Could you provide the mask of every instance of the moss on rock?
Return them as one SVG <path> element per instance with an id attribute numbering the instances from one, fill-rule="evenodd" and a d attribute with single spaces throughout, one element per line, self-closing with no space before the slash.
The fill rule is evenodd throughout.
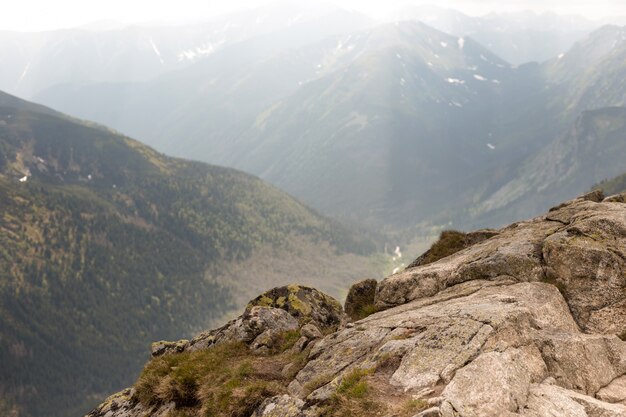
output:
<path id="1" fill-rule="evenodd" d="M 290 285 L 272 289 L 268 291 L 249 302 L 246 309 L 246 313 L 256 306 L 267 306 L 284 310 L 299 320 L 301 324 L 312 322 L 318 326 L 322 331 L 335 330 L 340 323 L 343 316 L 343 310 L 341 305 L 336 299 L 313 288 L 296 285 Z"/>

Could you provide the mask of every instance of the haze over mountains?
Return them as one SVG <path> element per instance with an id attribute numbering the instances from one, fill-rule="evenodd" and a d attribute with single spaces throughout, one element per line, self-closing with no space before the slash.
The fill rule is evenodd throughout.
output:
<path id="1" fill-rule="evenodd" d="M 351 281 L 401 269 L 401 248 L 395 250 L 392 266 L 382 249 L 390 235 L 408 240 L 447 228 L 493 227 L 533 216 L 604 181 L 608 190 L 623 191 L 626 149 L 626 27 L 552 14 L 518 13 L 473 17 L 440 8 L 403 9 L 393 20 L 380 21 L 356 12 L 328 6 L 301 6 L 288 2 L 197 24 L 77 29 L 36 33 L 0 32 L 0 89 L 45 105 L 49 108 L 0 92 L 0 284 L 0 368 L 9 371 L 0 373 L 0 413 L 30 417 L 78 415 L 111 391 L 131 383 L 151 340 L 181 338 L 213 323 L 264 289 L 298 280 L 340 297 Z"/>
<path id="2" fill-rule="evenodd" d="M 328 6 L 315 5 L 299 6 L 290 2 L 283 2 L 274 6 L 257 9 L 254 13 L 243 12 L 201 23 L 189 24 L 182 26 L 133 26 L 104 30 L 81 28 L 44 32 L 25 33 L 4 31 L 0 33 L 0 58 L 5 64 L 0 70 L 0 90 L 26 98 L 32 98 L 38 93 L 54 85 L 68 83 L 80 85 L 102 82 L 124 82 L 145 81 L 173 70 L 187 67 L 202 58 L 236 43 L 257 38 L 255 53 L 261 56 L 287 48 L 296 47 L 330 35 L 349 32 L 373 25 L 372 19 L 360 14 Z"/>
<path id="3" fill-rule="evenodd" d="M 431 8 L 412 12 L 451 35 L 414 20 L 378 24 L 356 13 L 333 9 L 306 19 L 307 11 L 284 13 L 275 19 L 287 23 L 266 34 L 262 24 L 246 38 L 240 35 L 193 62 L 153 52 L 152 61 L 172 70 L 147 74 L 144 79 L 60 82 L 51 80 L 33 96 L 38 101 L 80 117 L 97 121 L 142 140 L 166 153 L 232 167 L 256 174 L 326 214 L 365 225 L 395 229 L 452 223 L 457 227 L 493 226 L 534 214 L 623 170 L 620 164 L 599 162 L 592 172 L 574 151 L 564 152 L 572 158 L 560 163 L 578 167 L 579 173 L 567 181 L 561 178 L 562 171 L 536 172 L 535 167 L 557 149 L 573 145 L 565 136 L 576 136 L 590 119 L 583 112 L 623 105 L 624 28 L 609 25 L 600 28 L 585 19 L 528 13 L 469 17 L 453 11 Z M 262 12 L 236 17 L 255 26 Z M 142 44 L 148 53 L 152 43 L 144 39 Z M 621 152 L 620 140 L 610 142 Z M 541 62 L 516 65 L 529 59 Z M 173 50 L 166 44 L 157 50 Z"/>

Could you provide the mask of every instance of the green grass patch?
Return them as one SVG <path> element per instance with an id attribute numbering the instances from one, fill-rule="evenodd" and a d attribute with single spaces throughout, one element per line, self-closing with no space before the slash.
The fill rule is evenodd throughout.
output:
<path id="1" fill-rule="evenodd" d="M 421 399 L 410 399 L 403 404 L 402 409 L 403 415 L 412 416 L 415 414 L 425 410 L 428 408 L 428 403 Z"/>
<path id="2" fill-rule="evenodd" d="M 378 307 L 377 307 L 373 304 L 365 304 L 367 305 L 360 306 L 356 312 L 353 318 L 356 321 L 361 320 L 379 311 Z"/>
<path id="3" fill-rule="evenodd" d="M 178 411 L 184 413 L 187 408 L 199 409 L 202 416 L 228 417 L 248 417 L 266 398 L 285 393 L 287 381 L 281 373 L 282 368 L 293 359 L 291 355 L 283 353 L 271 356 L 253 356 L 244 343 L 228 343 L 200 351 L 166 355 L 153 359 L 144 369 L 135 386 L 135 398 L 146 406 L 151 406 L 174 402 Z M 291 340 L 295 336 L 285 335 L 286 340 Z"/>
<path id="4" fill-rule="evenodd" d="M 374 373 L 375 369 L 363 369 L 357 368 L 346 375 L 337 389 L 336 393 L 351 398 L 363 398 L 367 394 L 368 388 L 367 382 L 363 380 L 365 377 Z"/>

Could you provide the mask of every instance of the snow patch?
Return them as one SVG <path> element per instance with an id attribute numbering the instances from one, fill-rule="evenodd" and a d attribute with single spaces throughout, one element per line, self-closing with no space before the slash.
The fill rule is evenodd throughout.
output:
<path id="1" fill-rule="evenodd" d="M 473 76 L 476 80 L 483 81 L 487 81 L 487 79 L 483 76 L 479 74 L 474 74 Z"/>
<path id="2" fill-rule="evenodd" d="M 209 45 L 205 45 L 199 46 L 195 48 L 183 50 L 179 52 L 177 56 L 179 61 L 188 60 L 193 61 L 199 57 L 205 56 L 211 54 L 216 50 L 216 46 L 211 44 Z M 218 46 L 225 41 L 222 41 L 217 44 Z"/>
<path id="3" fill-rule="evenodd" d="M 28 178 L 28 176 L 26 175 L 18 180 L 20 181 L 19 182 L 23 183 L 27 182 Z"/>
<path id="4" fill-rule="evenodd" d="M 455 78 L 447 78 L 447 82 L 451 84 L 465 84 L 465 82 L 466 81 Z"/>
<path id="5" fill-rule="evenodd" d="M 561 59 L 566 55 L 564 53 L 560 53 L 562 54 L 559 54 L 557 58 L 560 60 Z"/>
<path id="6" fill-rule="evenodd" d="M 406 84 L 406 80 L 404 78 L 400 78 L 400 84 L 401 86 L 405 86 Z"/>
<path id="7" fill-rule="evenodd" d="M 500 80 L 494 79 L 493 78 L 492 83 L 496 84 L 500 84 L 502 82 L 498 81 Z"/>
<path id="8" fill-rule="evenodd" d="M 487 147 L 492 150 L 495 150 L 496 148 L 493 144 L 489 143 L 487 143 Z"/>
<path id="9" fill-rule="evenodd" d="M 457 42 L 458 42 L 459 49 L 463 49 L 465 44 L 465 39 L 463 37 L 459 37 Z"/>
<path id="10" fill-rule="evenodd" d="M 442 41 L 441 43 L 440 41 L 441 46 L 444 48 L 445 48 L 449 45 L 447 43 Z"/>
<path id="11" fill-rule="evenodd" d="M 164 61 L 159 50 L 156 45 L 152 37 L 150 37 L 150 43 L 152 47 L 153 50 L 159 59 L 162 65 L 163 63 L 164 65 Z"/>
<path id="12" fill-rule="evenodd" d="M 17 85 L 21 85 L 20 84 L 23 80 L 27 74 L 31 65 L 31 62 L 33 61 L 29 61 L 18 80 Z"/>

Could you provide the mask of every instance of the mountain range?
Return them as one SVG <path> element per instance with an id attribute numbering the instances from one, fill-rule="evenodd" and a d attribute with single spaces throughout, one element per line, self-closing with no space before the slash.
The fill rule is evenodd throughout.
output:
<path id="1" fill-rule="evenodd" d="M 80 28 L 42 32 L 20 32 L 0 31 L 0 59 L 4 64 L 0 70 L 0 90 L 29 99 L 46 89 L 60 84 L 85 85 L 96 83 L 134 82 L 147 81 L 174 70 L 185 68 L 215 52 L 244 41 L 256 39 L 256 53 L 266 54 L 306 44 L 325 37 L 366 28 L 374 24 L 371 19 L 363 15 L 330 6 L 301 4 L 289 1 L 285 1 L 246 12 L 241 12 L 196 23 L 182 25 L 139 25 L 118 27 L 103 30 Z"/>
<path id="2" fill-rule="evenodd" d="M 565 187 L 558 187 L 564 181 L 542 161 L 576 142 L 565 139 L 584 131 L 580 124 L 591 123 L 586 111 L 600 112 L 623 105 L 624 27 L 604 26 L 548 61 L 513 66 L 470 37 L 449 35 L 420 22 L 405 21 L 387 24 L 325 39 L 272 54 L 255 55 L 256 40 L 245 41 L 215 53 L 189 67 L 143 83 L 105 84 L 53 87 L 37 96 L 37 100 L 69 113 L 104 123 L 141 139 L 167 153 L 233 167 L 254 173 L 326 214 L 365 225 L 400 230 L 450 224 L 460 228 L 500 225 L 519 217 L 537 214 L 548 207 L 624 170 L 620 163 L 600 160 L 594 172 L 589 171 L 572 148 L 564 153 L 575 159 L 563 160 L 561 164 L 579 166 L 579 175 Z M 625 152 L 614 134 L 604 138 L 613 144 L 613 156 Z M 531 178 L 542 178 L 540 186 Z"/>

